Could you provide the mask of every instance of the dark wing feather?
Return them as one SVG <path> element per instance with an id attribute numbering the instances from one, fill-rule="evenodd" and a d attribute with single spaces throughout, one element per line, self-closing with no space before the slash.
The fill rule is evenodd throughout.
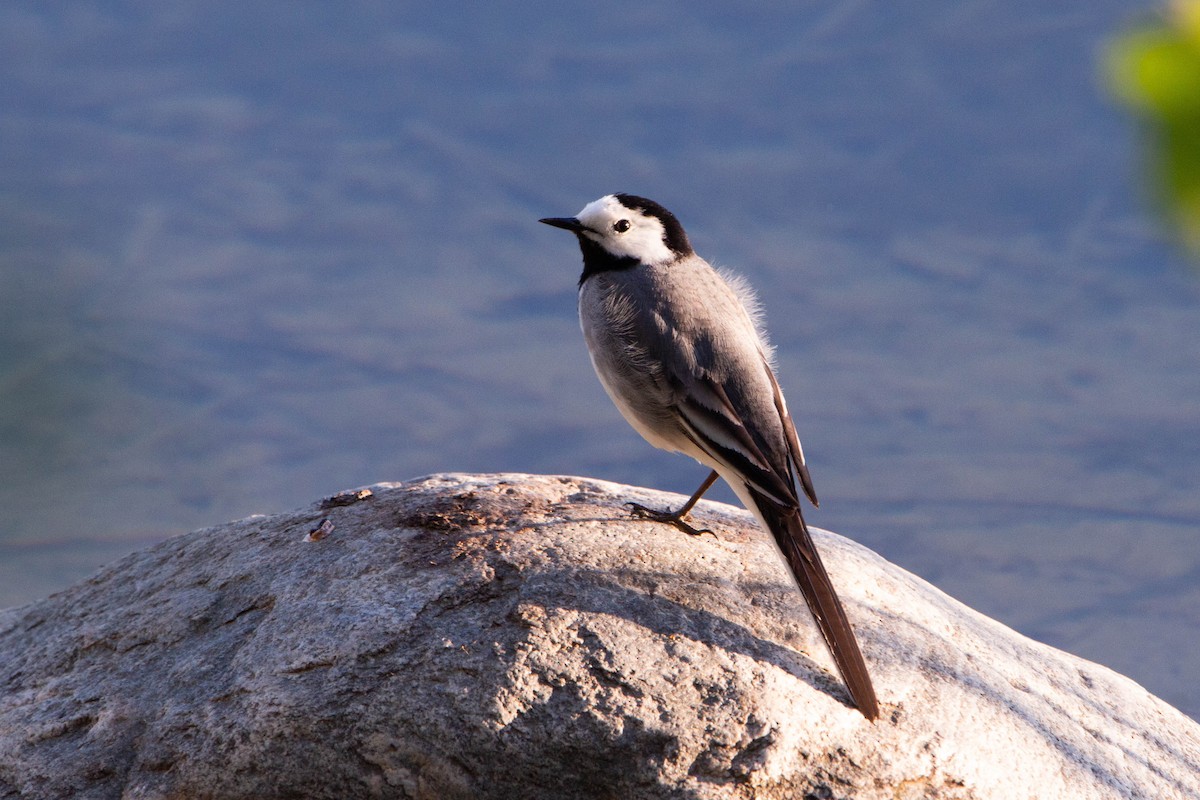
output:
<path id="1" fill-rule="evenodd" d="M 676 405 L 680 420 L 684 425 L 690 439 L 715 460 L 728 465 L 745 479 L 747 483 L 783 506 L 793 504 L 796 493 L 789 474 L 780 472 L 747 430 L 724 388 L 719 384 L 709 380 L 693 383 L 691 392 L 679 398 Z"/>
<path id="2" fill-rule="evenodd" d="M 781 389 L 769 365 L 764 358 L 764 367 L 772 387 L 774 404 L 782 422 L 796 477 L 807 496 L 814 506 L 819 506 L 809 471 L 806 465 L 802 449 L 792 420 L 786 406 Z"/>

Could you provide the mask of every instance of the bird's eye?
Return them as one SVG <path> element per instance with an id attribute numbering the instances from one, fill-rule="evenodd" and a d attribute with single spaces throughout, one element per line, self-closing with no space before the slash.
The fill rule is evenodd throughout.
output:
<path id="1" fill-rule="evenodd" d="M 626 219 L 621 219 L 613 224 L 613 230 L 619 233 L 623 233 L 629 230 L 631 226 L 630 222 Z"/>

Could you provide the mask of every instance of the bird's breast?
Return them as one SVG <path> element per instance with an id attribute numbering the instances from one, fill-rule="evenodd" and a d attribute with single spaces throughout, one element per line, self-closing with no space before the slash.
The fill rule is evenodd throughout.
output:
<path id="1" fill-rule="evenodd" d="M 664 341 L 654 333 L 655 325 L 647 313 L 648 306 L 638 304 L 639 298 L 619 282 L 606 280 L 606 276 L 595 276 L 584 283 L 579 294 L 580 323 L 594 369 L 604 389 L 627 422 L 648 442 L 658 448 L 687 453 L 691 444 L 682 433 L 675 417 L 667 365 L 675 356 L 664 348 Z"/>

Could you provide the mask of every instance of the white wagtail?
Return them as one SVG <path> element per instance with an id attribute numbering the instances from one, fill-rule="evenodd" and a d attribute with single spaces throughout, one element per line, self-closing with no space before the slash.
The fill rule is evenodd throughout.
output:
<path id="1" fill-rule="evenodd" d="M 854 634 L 802 517 L 796 482 L 815 506 L 817 501 L 798 437 L 770 363 L 770 349 L 760 328 L 758 303 L 743 280 L 720 273 L 694 252 L 677 217 L 656 202 L 628 194 L 614 194 L 592 201 L 576 217 L 540 219 L 543 223 L 575 233 L 583 254 L 583 271 L 579 283 L 580 321 L 595 371 L 609 396 L 632 427 L 655 447 L 688 455 L 714 470 L 678 512 L 654 511 L 632 503 L 635 514 L 699 533 L 682 520 L 718 476 L 723 477 L 744 504 L 770 532 L 803 593 L 857 707 L 871 721 L 878 717 L 878 707 L 872 683 Z"/>

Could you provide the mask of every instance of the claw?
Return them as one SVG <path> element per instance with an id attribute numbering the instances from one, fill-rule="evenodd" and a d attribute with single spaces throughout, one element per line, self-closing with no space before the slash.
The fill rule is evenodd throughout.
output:
<path id="1" fill-rule="evenodd" d="M 699 529 L 692 526 L 683 520 L 684 515 L 678 512 L 664 511 L 652 509 L 637 503 L 630 502 L 623 504 L 631 509 L 632 516 L 638 518 L 672 525 L 683 532 L 691 536 L 699 536 L 707 533 L 716 538 L 716 534 L 707 528 Z"/>

